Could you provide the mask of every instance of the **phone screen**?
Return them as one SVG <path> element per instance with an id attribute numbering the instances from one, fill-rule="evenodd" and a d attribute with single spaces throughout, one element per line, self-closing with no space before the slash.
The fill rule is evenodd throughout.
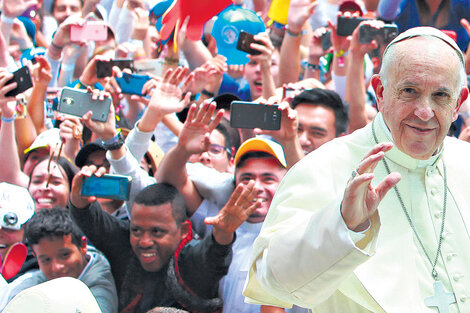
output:
<path id="1" fill-rule="evenodd" d="M 86 196 L 96 196 L 97 198 L 101 198 L 121 200 L 128 200 L 129 198 L 131 178 L 130 176 L 106 174 L 100 177 L 95 176 L 85 177 L 82 183 L 81 195 Z"/>

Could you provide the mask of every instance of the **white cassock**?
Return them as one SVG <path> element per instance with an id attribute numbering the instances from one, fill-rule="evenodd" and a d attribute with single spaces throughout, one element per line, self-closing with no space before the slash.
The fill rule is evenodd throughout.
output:
<path id="1" fill-rule="evenodd" d="M 334 313 L 375 312 L 438 312 L 437 308 L 425 307 L 424 299 L 434 294 L 431 271 L 432 267 L 422 250 L 405 215 L 394 190 L 390 190 L 378 207 L 378 214 L 373 215 L 371 228 L 364 234 L 356 234 L 348 230 L 341 216 L 340 207 L 346 185 L 353 171 L 375 144 L 372 128 L 370 124 L 350 135 L 335 139 L 306 156 L 291 169 L 281 183 L 274 197 L 270 210 L 252 250 L 250 270 L 244 293 L 249 302 L 288 307 L 293 304 L 312 309 L 316 312 Z M 441 226 L 444 194 L 443 161 L 446 165 L 448 186 L 445 225 L 441 250 L 436 267 L 439 277 L 447 291 L 455 293 L 456 303 L 449 305 L 449 312 L 470 312 L 470 144 L 447 136 L 440 153 L 427 160 L 416 160 L 394 148 L 385 155 L 392 172 L 399 172 L 403 178 L 397 185 L 404 203 L 431 259 L 435 259 Z M 374 126 L 379 142 L 391 142 L 391 136 L 380 113 L 376 118 Z M 384 164 L 380 162 L 374 172 L 373 187 L 382 181 L 387 174 Z"/>

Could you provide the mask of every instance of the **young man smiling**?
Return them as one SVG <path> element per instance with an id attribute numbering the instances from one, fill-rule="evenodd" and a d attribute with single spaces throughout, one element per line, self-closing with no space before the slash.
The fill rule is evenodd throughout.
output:
<path id="1" fill-rule="evenodd" d="M 95 251 L 88 251 L 86 240 L 77 226 L 72 220 L 68 211 L 60 208 L 47 209 L 36 213 L 26 225 L 25 232 L 25 237 L 28 243 L 32 248 L 37 258 L 40 270 L 28 272 L 3 289 L 0 298 L 0 308 L 4 307 L 12 298 L 23 290 L 50 280 L 62 277 L 72 277 L 83 281 L 90 289 L 98 303 L 102 312 L 117 312 L 117 294 L 109 263 L 104 256 Z"/>

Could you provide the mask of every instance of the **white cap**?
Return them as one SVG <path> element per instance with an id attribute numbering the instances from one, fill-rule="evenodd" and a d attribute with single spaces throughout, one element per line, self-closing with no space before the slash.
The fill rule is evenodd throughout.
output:
<path id="1" fill-rule="evenodd" d="M 13 298 L 5 308 L 2 313 L 22 313 L 26 312 L 45 313 L 74 313 L 78 312 L 85 313 L 102 313 L 96 300 L 88 287 L 80 280 L 70 277 L 62 277 L 45 282 L 24 290 Z"/>
<path id="2" fill-rule="evenodd" d="M 425 26 L 415 27 L 407 30 L 400 34 L 392 40 L 384 50 L 383 56 L 385 56 L 390 46 L 407 39 L 423 36 L 431 36 L 440 39 L 446 43 L 455 50 L 460 60 L 463 65 L 465 64 L 465 59 L 463 54 L 457 44 L 453 39 L 437 28 Z"/>
<path id="3" fill-rule="evenodd" d="M 0 227 L 17 230 L 21 229 L 21 226 L 29 220 L 34 213 L 34 201 L 26 188 L 4 182 L 0 183 Z"/>
<path id="4" fill-rule="evenodd" d="M 60 134 L 60 130 L 57 128 L 52 128 L 39 134 L 35 139 L 31 146 L 27 148 L 24 152 L 25 154 L 35 149 L 40 148 L 54 148 L 58 145 L 59 145 L 61 141 Z"/>

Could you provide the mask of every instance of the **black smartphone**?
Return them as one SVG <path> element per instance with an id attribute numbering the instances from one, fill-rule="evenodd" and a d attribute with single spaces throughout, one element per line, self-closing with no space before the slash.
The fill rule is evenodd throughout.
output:
<path id="1" fill-rule="evenodd" d="M 133 73 L 135 70 L 134 65 L 134 61 L 131 59 L 116 59 L 114 60 L 107 61 L 99 60 L 96 62 L 96 70 L 97 78 L 103 78 L 112 76 L 112 68 L 115 66 L 119 67 L 122 70 L 126 69 L 130 69 Z"/>
<path id="2" fill-rule="evenodd" d="M 142 92 L 143 87 L 146 82 L 152 79 L 151 77 L 147 75 L 131 74 L 123 73 L 122 77 L 121 78 L 117 77 L 115 78 L 117 82 L 121 89 L 122 93 L 127 94 L 133 94 L 143 96 L 145 95 Z"/>
<path id="3" fill-rule="evenodd" d="M 358 26 L 361 22 L 368 19 L 360 17 L 352 17 L 338 16 L 337 25 L 337 35 L 342 36 L 347 36 L 352 35 L 353 32 Z"/>
<path id="4" fill-rule="evenodd" d="M 329 30 L 323 34 L 322 35 L 320 38 L 321 38 L 322 49 L 325 51 L 326 51 L 332 46 L 331 35 L 331 30 Z"/>
<path id="5" fill-rule="evenodd" d="M 367 44 L 371 42 L 371 41 L 375 39 L 379 45 L 388 45 L 398 34 L 398 29 L 397 25 L 393 24 L 385 24 L 383 28 L 376 28 L 369 25 L 361 25 L 359 29 L 359 42 L 362 44 Z"/>
<path id="6" fill-rule="evenodd" d="M 5 85 L 6 86 L 10 84 L 15 82 L 17 83 L 17 87 L 15 89 L 11 90 L 5 94 L 5 97 L 13 97 L 27 90 L 32 87 L 33 87 L 33 83 L 31 77 L 29 69 L 27 66 L 24 66 L 17 70 L 18 71 L 13 72 L 13 78 L 6 82 Z"/>
<path id="7" fill-rule="evenodd" d="M 255 43 L 263 45 L 263 43 L 259 41 L 254 40 L 254 35 L 251 34 L 244 31 L 241 31 L 239 35 L 238 41 L 237 44 L 237 49 L 248 53 L 249 54 L 253 55 L 257 55 L 261 54 L 261 52 L 250 47 L 250 43 Z"/>
<path id="8" fill-rule="evenodd" d="M 279 110 L 277 105 L 271 105 L 239 101 L 234 101 L 231 103 L 230 116 L 230 126 L 236 128 L 246 128 L 250 129 L 257 128 L 268 130 L 279 130 L 281 125 L 281 111 Z"/>
<path id="9" fill-rule="evenodd" d="M 93 111 L 92 120 L 103 122 L 107 122 L 106 121 L 108 117 L 111 104 L 112 101 L 110 97 L 105 97 L 104 100 L 93 100 L 91 93 L 84 90 L 66 87 L 65 86 L 62 90 L 59 102 L 57 108 L 58 112 L 72 115 L 81 117 L 82 116 L 89 111 Z"/>
<path id="10" fill-rule="evenodd" d="M 132 180 L 131 176 L 106 174 L 100 177 L 95 176 L 85 177 L 82 182 L 81 193 L 82 196 L 94 196 L 98 198 L 104 198 L 109 199 L 122 200 L 126 201 L 129 200 L 131 182 Z"/>

